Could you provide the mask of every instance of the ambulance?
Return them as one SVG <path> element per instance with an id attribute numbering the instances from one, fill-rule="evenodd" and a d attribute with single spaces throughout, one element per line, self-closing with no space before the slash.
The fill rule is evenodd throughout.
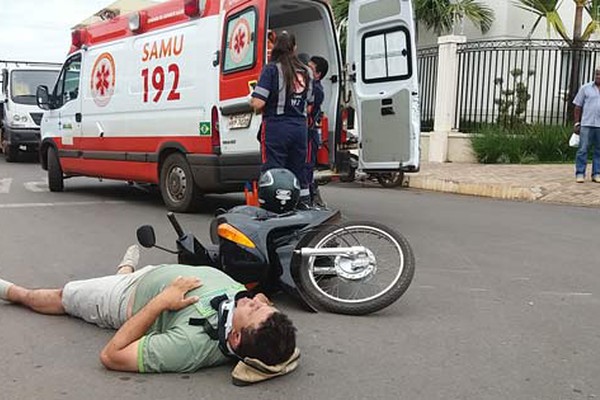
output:
<path id="1" fill-rule="evenodd" d="M 60 69 L 60 64 L 55 63 L 16 61 L 2 60 L 0 64 L 0 146 L 7 162 L 18 161 L 19 156 L 26 152 L 34 153 L 38 151 L 40 142 L 40 127 L 43 111 L 36 104 L 36 90 L 38 85 L 53 85 Z"/>
<path id="2" fill-rule="evenodd" d="M 185 213 L 199 207 L 202 194 L 240 191 L 259 176 L 261 160 L 257 137 L 262 117 L 253 113 L 249 105 L 249 97 L 268 58 L 267 44 L 269 33 L 287 30 L 297 37 L 298 53 L 321 56 L 329 60 L 330 70 L 323 82 L 325 94 L 323 109 L 328 121 L 324 134 L 330 167 L 337 172 L 345 169 L 348 161 L 344 147 L 344 122 L 341 117 L 349 99 L 354 107 L 358 126 L 360 168 L 365 171 L 416 171 L 419 167 L 419 108 L 413 11 L 410 0 L 351 0 L 349 13 L 347 67 L 343 63 L 332 12 L 327 0 L 172 0 L 129 14 L 73 31 L 71 50 L 54 88 L 39 86 L 37 96 L 38 104 L 46 110 L 42 123 L 41 165 L 47 172 L 50 191 L 63 191 L 65 178 L 84 176 L 158 185 L 167 209 Z"/>

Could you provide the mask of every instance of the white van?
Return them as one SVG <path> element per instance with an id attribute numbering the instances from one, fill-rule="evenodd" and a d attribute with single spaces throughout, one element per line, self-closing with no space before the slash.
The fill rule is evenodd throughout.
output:
<path id="1" fill-rule="evenodd" d="M 286 30 L 296 35 L 299 52 L 326 57 L 331 67 L 323 83 L 325 94 L 323 109 L 329 120 L 330 165 L 335 169 L 343 169 L 340 144 L 343 126 L 340 115 L 343 108 L 345 74 L 331 10 L 327 0 L 173 0 L 147 9 L 74 31 L 71 51 L 54 89 L 38 88 L 38 103 L 47 109 L 42 122 L 41 164 L 48 172 L 50 191 L 63 191 L 65 177 L 86 176 L 159 184 L 167 209 L 183 212 L 198 206 L 197 196 L 203 193 L 240 191 L 246 182 L 257 179 L 260 168 L 260 148 L 256 138 L 262 118 L 250 111 L 248 98 L 267 60 L 267 33 Z M 419 170 L 419 121 L 413 15 L 410 0 L 356 0 L 351 2 L 349 26 L 349 75 L 361 136 L 361 167 L 367 170 Z"/>
<path id="2" fill-rule="evenodd" d="M 36 90 L 38 85 L 53 85 L 60 69 L 60 64 L 52 63 L 13 61 L 0 61 L 0 146 L 5 155 L 6 161 L 10 162 L 17 161 L 20 152 L 37 152 L 40 142 L 40 127 L 43 111 L 36 105 Z"/>

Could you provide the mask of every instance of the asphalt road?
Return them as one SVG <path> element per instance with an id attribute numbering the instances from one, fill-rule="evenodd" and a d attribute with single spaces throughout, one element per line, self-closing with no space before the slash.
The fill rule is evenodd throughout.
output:
<path id="1" fill-rule="evenodd" d="M 399 189 L 393 191 L 356 183 L 324 186 L 323 192 L 331 207 L 339 208 L 347 218 L 384 222 L 406 235 L 415 250 L 417 263 L 415 279 L 406 294 L 390 307 L 372 316 L 358 317 L 307 313 L 284 294 L 275 299 L 297 324 L 302 355 L 300 368 L 291 375 L 252 387 L 238 388 L 230 384 L 229 365 L 192 374 L 142 375 L 105 371 L 97 355 L 112 333 L 68 317 L 41 316 L 4 302 L 0 304 L 0 400 L 33 399 L 226 399 L 244 397 L 255 399 L 545 399 L 600 399 L 600 249 L 599 244 L 600 214 L 594 209 L 489 200 Z M 155 225 L 160 243 L 171 246 L 174 238 L 158 193 L 118 182 L 78 178 L 66 181 L 65 193 L 49 193 L 44 183 L 45 174 L 35 162 L 7 164 L 0 157 L 0 277 L 35 287 L 61 286 L 66 280 L 111 274 L 126 247 L 135 240 L 135 227 L 147 223 Z M 206 207 L 200 214 L 181 216 L 181 222 L 205 241 L 208 237 L 208 224 L 216 207 L 239 204 L 241 195 L 208 196 Z M 151 264 L 174 260 L 158 250 L 143 250 L 141 264 Z"/>

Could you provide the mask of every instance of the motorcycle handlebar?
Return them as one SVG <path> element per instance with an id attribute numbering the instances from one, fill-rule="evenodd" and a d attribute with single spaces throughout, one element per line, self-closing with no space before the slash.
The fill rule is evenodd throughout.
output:
<path id="1" fill-rule="evenodd" d="M 167 216 L 170 222 L 175 230 L 177 234 L 180 238 L 184 236 L 184 233 L 182 228 L 175 216 L 172 212 L 168 212 Z"/>

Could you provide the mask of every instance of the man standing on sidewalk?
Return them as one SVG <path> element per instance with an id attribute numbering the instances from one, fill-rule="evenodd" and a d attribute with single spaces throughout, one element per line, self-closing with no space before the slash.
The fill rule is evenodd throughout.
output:
<path id="1" fill-rule="evenodd" d="M 583 85 L 580 89 L 573 102 L 575 106 L 574 117 L 574 132 L 580 135 L 580 142 L 578 150 L 576 154 L 576 183 L 583 183 L 585 179 L 585 173 L 587 164 L 588 148 L 591 143 L 594 147 L 592 161 L 592 181 L 600 184 L 600 65 L 595 70 L 595 77 L 594 81 Z"/>

